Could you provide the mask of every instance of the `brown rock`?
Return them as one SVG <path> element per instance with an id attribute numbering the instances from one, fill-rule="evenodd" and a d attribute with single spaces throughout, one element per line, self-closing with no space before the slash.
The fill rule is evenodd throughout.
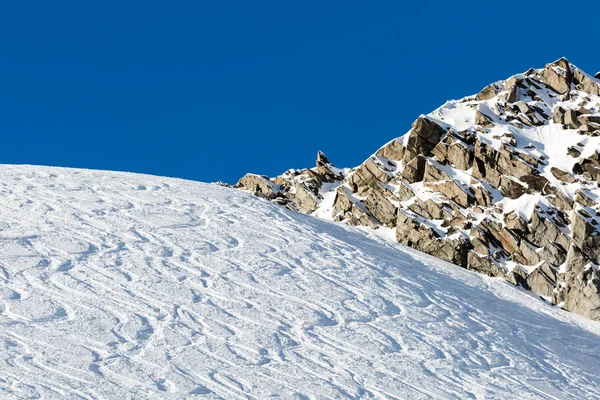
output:
<path id="1" fill-rule="evenodd" d="M 572 177 L 569 173 L 554 167 L 552 167 L 551 170 L 552 175 L 557 179 L 563 182 L 568 183 L 573 183 L 576 181 L 574 177 Z"/>
<path id="2" fill-rule="evenodd" d="M 278 186 L 267 178 L 269 177 L 252 174 L 246 174 L 235 186 L 235 188 L 241 188 L 252 192 L 256 195 L 268 199 L 274 199 L 279 196 L 279 191 Z"/>
<path id="3" fill-rule="evenodd" d="M 409 135 L 403 159 L 408 163 L 419 155 L 427 156 L 431 155 L 431 150 L 438 144 L 446 130 L 433 121 L 423 116 L 421 116 L 413 123 L 411 131 L 407 134 Z"/>
<path id="4" fill-rule="evenodd" d="M 377 151 L 376 155 L 389 159 L 394 160 L 403 160 L 405 150 L 401 143 L 396 139 L 394 139 L 382 147 Z"/>
<path id="5" fill-rule="evenodd" d="M 561 58 L 553 63 L 547 64 L 540 74 L 541 80 L 555 91 L 561 94 L 564 94 L 570 91 L 572 80 L 573 82 L 573 76 L 571 71 L 569 62 L 565 58 Z"/>

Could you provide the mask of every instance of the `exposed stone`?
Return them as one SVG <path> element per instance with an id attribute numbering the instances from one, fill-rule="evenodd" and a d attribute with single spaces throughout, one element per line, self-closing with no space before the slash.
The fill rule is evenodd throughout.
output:
<path id="1" fill-rule="evenodd" d="M 423 177 L 423 182 L 433 182 L 445 180 L 449 180 L 451 178 L 439 168 L 432 163 L 434 162 L 426 161 L 424 174 Z"/>
<path id="2" fill-rule="evenodd" d="M 571 183 L 575 182 L 575 178 L 568 173 L 555 167 L 552 167 L 551 170 L 552 175 L 557 179 L 563 182 L 567 183 Z"/>
<path id="3" fill-rule="evenodd" d="M 380 185 L 379 190 L 372 190 L 364 202 L 366 207 L 374 217 L 384 225 L 392 228 L 396 223 L 397 207 L 389 199 L 395 197 L 389 190 Z"/>
<path id="4" fill-rule="evenodd" d="M 499 187 L 501 174 L 497 169 L 497 161 L 500 153 L 498 152 L 490 146 L 478 139 L 475 144 L 474 151 L 473 177 L 481 179 L 487 182 L 495 188 Z"/>
<path id="5" fill-rule="evenodd" d="M 446 130 L 433 121 L 423 116 L 421 116 L 413 123 L 411 131 L 407 134 L 409 135 L 403 159 L 408 163 L 409 162 L 419 155 L 428 156 L 431 154 L 431 150 L 438 144 Z"/>
<path id="6" fill-rule="evenodd" d="M 408 183 L 412 183 L 423 180 L 425 170 L 426 162 L 425 157 L 419 156 L 414 158 L 407 164 L 402 172 L 402 176 Z"/>
<path id="7" fill-rule="evenodd" d="M 438 192 L 442 194 L 450 200 L 454 202 L 463 207 L 468 207 L 473 201 L 473 197 L 472 193 L 465 191 L 459 184 L 452 180 L 445 180 L 447 181 L 435 182 L 426 182 L 425 185 L 433 190 Z"/>
<path id="8" fill-rule="evenodd" d="M 398 215 L 396 231 L 396 240 L 400 243 L 432 255 L 447 261 L 466 267 L 467 263 L 467 245 L 456 240 L 443 240 L 437 232 L 433 229 L 415 219 L 401 210 Z"/>
<path id="9" fill-rule="evenodd" d="M 346 224 L 373 227 L 395 227 L 397 241 L 418 250 L 490 276 L 502 277 L 535 293 L 556 304 L 563 302 L 566 309 L 600 320 L 600 196 L 600 155 L 598 149 L 590 155 L 590 147 L 597 143 L 588 136 L 600 136 L 600 99 L 596 98 L 600 83 L 561 59 L 540 71 L 536 69 L 488 86 L 475 96 L 452 102 L 428 116 L 421 116 L 413 124 L 406 137 L 388 142 L 352 172 L 334 167 L 323 153 L 319 152 L 315 169 L 289 170 L 277 178 L 246 176 L 236 185 L 294 210 L 312 214 L 320 205 L 322 191 L 335 187 L 331 218 Z M 580 144 L 565 140 L 565 150 L 574 164 L 573 171 L 562 170 L 555 154 L 548 152 L 547 134 L 535 135 L 534 126 L 545 126 L 539 130 L 578 130 L 582 136 Z M 461 108 L 460 113 L 447 118 L 454 108 Z M 465 129 L 472 117 L 476 122 Z M 548 171 L 557 179 L 546 178 Z M 573 132 L 566 132 L 565 137 L 572 137 Z"/>
<path id="10" fill-rule="evenodd" d="M 577 85 L 579 89 L 593 95 L 600 95 L 600 84 L 593 80 L 578 69 L 573 70 L 573 82 Z"/>
<path id="11" fill-rule="evenodd" d="M 487 86 L 479 92 L 476 96 L 476 100 L 482 101 L 483 100 L 488 100 L 496 96 L 498 92 L 498 89 L 495 84 L 493 84 Z"/>
<path id="12" fill-rule="evenodd" d="M 516 213 L 514 211 L 504 215 L 504 222 L 507 228 L 512 230 L 516 232 L 525 233 L 527 229 L 528 221 Z"/>
<path id="13" fill-rule="evenodd" d="M 489 116 L 483 113 L 479 110 L 477 110 L 475 114 L 475 123 L 481 126 L 486 127 L 492 127 L 494 126 L 493 121 L 493 119 Z"/>
<path id="14" fill-rule="evenodd" d="M 570 146 L 567 150 L 568 155 L 575 158 L 579 157 L 581 155 L 581 151 L 575 147 L 574 146 Z"/>
<path id="15" fill-rule="evenodd" d="M 379 149 L 376 153 L 376 155 L 389 159 L 394 160 L 403 160 L 405 150 L 401 143 L 396 139 L 394 139 Z"/>
<path id="16" fill-rule="evenodd" d="M 468 145 L 456 139 L 453 136 L 449 135 L 444 139 L 432 150 L 432 154 L 441 162 L 449 162 L 457 168 L 463 170 L 471 168 L 473 160 L 473 152 L 468 147 Z"/>
<path id="17" fill-rule="evenodd" d="M 543 272 L 542 272 L 540 268 L 536 268 L 533 272 L 526 277 L 526 281 L 529 289 L 536 293 L 546 297 L 551 298 L 556 282 L 555 282 Z"/>
<path id="18" fill-rule="evenodd" d="M 313 193 L 302 184 L 296 182 L 295 187 L 295 196 L 294 198 L 295 204 L 299 211 L 305 213 L 311 213 L 315 211 L 318 205 L 318 202 L 314 193 Z"/>
<path id="19" fill-rule="evenodd" d="M 577 190 L 576 193 L 575 201 L 580 204 L 586 207 L 594 207 L 598 205 L 597 198 L 593 198 L 591 194 L 586 190 Z"/>
<path id="20" fill-rule="evenodd" d="M 564 307 L 568 310 L 585 316 L 592 319 L 600 320 L 600 278 L 597 267 L 592 264 L 588 257 L 587 258 L 574 243 L 569 249 L 567 260 L 568 269 L 566 275 L 566 288 L 564 296 Z"/>
<path id="21" fill-rule="evenodd" d="M 276 184 L 270 181 L 268 177 L 252 174 L 247 174 L 234 186 L 237 188 L 241 188 L 252 192 L 259 197 L 263 197 L 267 199 L 274 199 L 279 196 L 279 191 Z"/>
<path id="22" fill-rule="evenodd" d="M 562 58 L 551 64 L 547 64 L 540 74 L 541 80 L 557 92 L 561 94 L 567 93 L 571 89 L 571 85 L 573 78 L 569 62 L 564 58 Z"/>
<path id="23" fill-rule="evenodd" d="M 475 184 L 471 183 L 471 188 L 473 189 L 474 203 L 484 207 L 488 207 L 492 205 L 493 199 L 492 195 L 486 190 L 482 184 Z"/>
<path id="24" fill-rule="evenodd" d="M 373 158 L 369 158 L 349 177 L 348 182 L 354 192 L 361 194 L 368 192 L 372 186 L 381 182 L 386 183 L 390 181 L 391 179 L 389 175 L 375 164 Z"/>
<path id="25" fill-rule="evenodd" d="M 510 176 L 502 175 L 499 189 L 502 195 L 511 199 L 516 199 L 528 192 L 528 188 L 522 183 L 516 179 Z"/>

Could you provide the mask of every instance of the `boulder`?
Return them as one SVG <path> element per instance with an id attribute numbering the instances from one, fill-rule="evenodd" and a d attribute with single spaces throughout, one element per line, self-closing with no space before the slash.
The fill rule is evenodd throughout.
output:
<path id="1" fill-rule="evenodd" d="M 499 91 L 496 85 L 492 84 L 487 86 L 479 92 L 476 96 L 476 100 L 482 101 L 491 99 L 497 95 Z"/>
<path id="2" fill-rule="evenodd" d="M 426 253 L 461 266 L 467 267 L 467 244 L 456 239 L 442 239 L 438 233 L 432 228 L 406 212 L 407 211 L 399 211 L 396 229 L 396 238 L 398 242 Z"/>
<path id="3" fill-rule="evenodd" d="M 402 177 L 409 183 L 419 182 L 423 180 L 425 171 L 426 163 L 426 159 L 422 156 L 418 156 L 413 158 L 410 162 L 406 164 L 402 173 Z"/>
<path id="4" fill-rule="evenodd" d="M 547 64 L 540 74 L 541 81 L 560 94 L 565 94 L 571 90 L 571 84 L 573 80 L 573 75 L 569 63 L 565 58 L 561 58 L 553 63 Z"/>
<path id="5" fill-rule="evenodd" d="M 438 143 L 432 151 L 433 156 L 439 161 L 444 164 L 449 163 L 461 170 L 467 170 L 472 167 L 473 157 L 473 152 L 467 144 L 455 138 L 451 135 L 447 135 L 442 141 Z"/>
<path id="6" fill-rule="evenodd" d="M 413 123 L 411 131 L 407 134 L 409 135 L 403 159 L 407 163 L 409 162 L 419 155 L 426 156 L 431 155 L 431 151 L 439 142 L 446 131 L 446 129 L 442 127 L 427 117 L 421 116 Z"/>
<path id="7" fill-rule="evenodd" d="M 262 197 L 268 199 L 274 199 L 279 196 L 279 187 L 267 177 L 254 174 L 247 174 L 243 177 L 242 177 L 234 187 L 239 188 L 250 191 L 257 196 Z"/>
<path id="8" fill-rule="evenodd" d="M 300 212 L 305 213 L 310 213 L 314 212 L 317 208 L 319 203 L 316 195 L 311 191 L 304 185 L 300 183 L 295 183 L 295 192 L 294 201 L 296 206 Z"/>
<path id="9" fill-rule="evenodd" d="M 573 183 L 576 181 L 574 177 L 570 174 L 567 172 L 552 166 L 551 171 L 552 175 L 557 179 L 563 182 L 568 183 Z"/>
<path id="10" fill-rule="evenodd" d="M 391 177 L 375 163 L 374 157 L 371 157 L 358 167 L 354 173 L 348 177 L 348 182 L 353 192 L 360 194 L 365 194 L 370 190 L 372 186 L 378 183 L 386 183 L 390 181 Z"/>
<path id="11" fill-rule="evenodd" d="M 403 159 L 405 150 L 403 145 L 396 139 L 392 140 L 378 150 L 375 155 L 389 159 L 398 161 Z"/>
<path id="12" fill-rule="evenodd" d="M 572 312 L 574 312 L 592 319 L 600 320 L 600 276 L 598 269 L 576 245 L 572 244 L 569 250 L 566 263 L 567 267 L 567 272 L 565 276 L 564 308 Z"/>
<path id="13" fill-rule="evenodd" d="M 483 113 L 479 110 L 477 110 L 475 114 L 475 123 L 478 125 L 488 128 L 494 127 L 493 118 Z"/>
<path id="14" fill-rule="evenodd" d="M 500 184 L 500 179 L 501 175 L 497 168 L 497 163 L 499 156 L 499 152 L 487 144 L 477 139 L 474 148 L 474 160 L 472 177 L 481 179 L 488 183 L 496 189 Z"/>
<path id="15" fill-rule="evenodd" d="M 507 197 L 510 199 L 516 199 L 520 197 L 524 194 L 528 193 L 528 187 L 524 184 L 515 178 L 509 176 L 503 175 L 500 182 L 499 189 L 503 196 Z"/>
<path id="16" fill-rule="evenodd" d="M 372 190 L 364 201 L 364 204 L 371 214 L 374 217 L 382 224 L 389 227 L 393 227 L 395 225 L 397 216 L 397 208 L 390 199 L 397 201 L 394 194 L 380 184 L 378 190 Z"/>
<path id="17" fill-rule="evenodd" d="M 590 94 L 598 96 L 600 93 L 600 83 L 597 82 L 578 69 L 574 69 L 573 74 L 573 81 L 577 86 L 578 89 Z"/>
<path id="18" fill-rule="evenodd" d="M 472 204 L 474 199 L 473 195 L 470 191 L 466 191 L 463 187 L 456 182 L 452 180 L 444 180 L 446 181 L 434 182 L 426 182 L 425 186 L 430 188 L 435 191 L 442 194 L 450 200 L 463 207 L 467 207 Z"/>

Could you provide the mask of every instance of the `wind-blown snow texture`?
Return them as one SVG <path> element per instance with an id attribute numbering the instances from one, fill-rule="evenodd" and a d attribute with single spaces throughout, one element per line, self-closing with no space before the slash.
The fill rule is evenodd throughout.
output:
<path id="1" fill-rule="evenodd" d="M 515 287 L 423 255 L 359 229 L 341 226 L 289 211 L 242 192 L 190 181 L 121 173 L 20 166 L 0 166 L 0 398 L 200 398 L 255 399 L 272 397 L 306 399 L 349 398 L 471 398 L 542 399 L 599 398 L 600 325 L 541 303 Z"/>

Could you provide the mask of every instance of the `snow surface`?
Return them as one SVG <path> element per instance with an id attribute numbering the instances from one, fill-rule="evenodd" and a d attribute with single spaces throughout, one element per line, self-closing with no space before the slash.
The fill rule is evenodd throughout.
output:
<path id="1" fill-rule="evenodd" d="M 122 173 L 23 166 L 0 166 L 0 398 L 89 399 L 223 399 L 342 399 L 388 398 L 393 399 L 503 399 L 599 399 L 600 325 L 541 302 L 508 283 L 472 273 L 384 239 L 368 231 L 335 224 L 290 211 L 240 191 L 190 181 Z"/>

